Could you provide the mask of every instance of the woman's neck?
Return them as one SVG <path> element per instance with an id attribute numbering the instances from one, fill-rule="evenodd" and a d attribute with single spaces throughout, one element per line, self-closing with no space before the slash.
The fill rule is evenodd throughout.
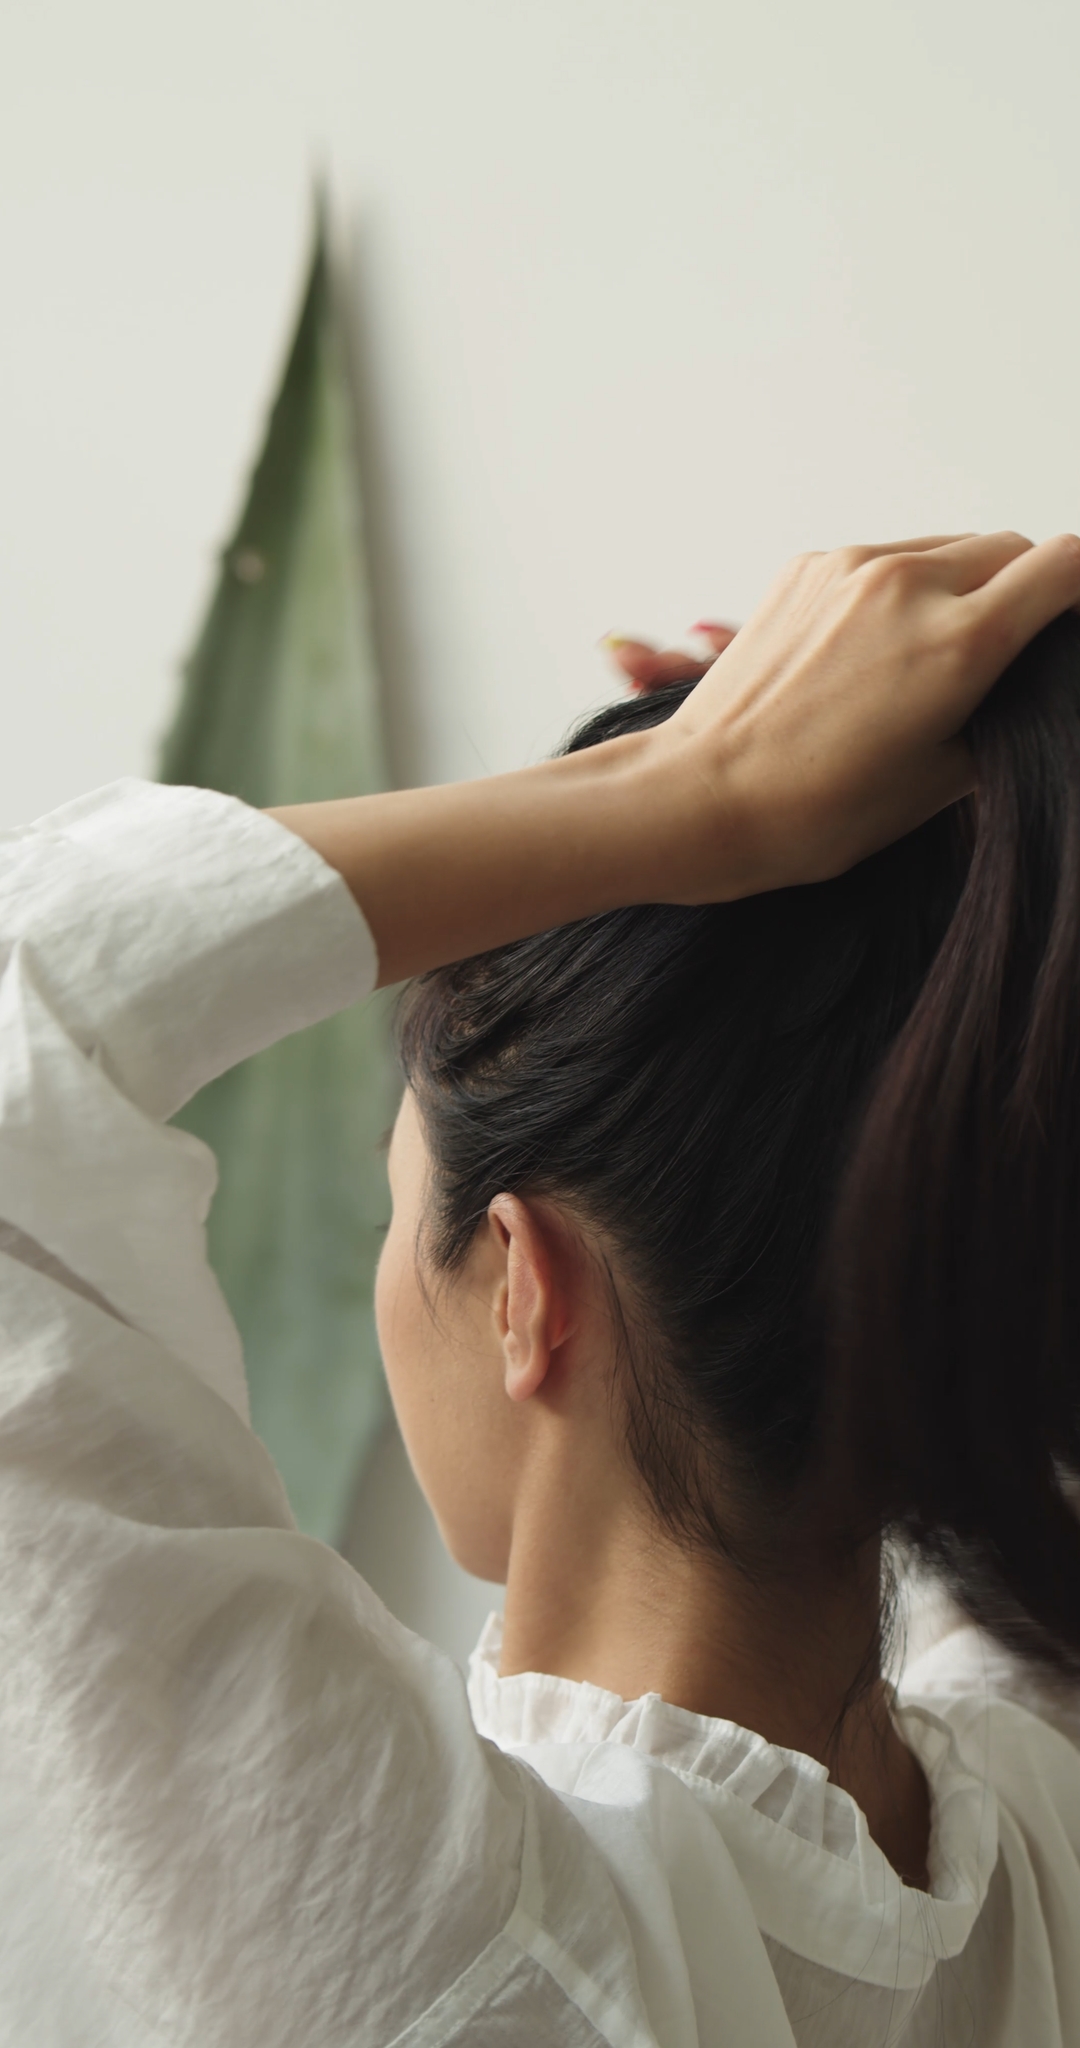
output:
<path id="1" fill-rule="evenodd" d="M 929 1795 L 921 1769 L 895 1729 L 876 1660 L 881 1560 L 870 1552 L 844 1577 L 805 1565 L 780 1581 L 752 1583 L 730 1563 L 681 1547 L 631 1501 L 586 1515 L 592 1526 L 584 1529 L 564 1498 L 562 1516 L 547 1511 L 552 1504 L 521 1503 L 515 1520 L 507 1584 L 501 1668 L 504 1675 L 534 1669 L 594 1684 L 630 1700 L 650 1691 L 697 1714 L 736 1722 L 776 1745 L 812 1756 L 826 1765 L 834 1782 L 852 1795 L 867 1817 L 870 1834 L 906 1882 L 925 1887 L 930 1819 Z"/>

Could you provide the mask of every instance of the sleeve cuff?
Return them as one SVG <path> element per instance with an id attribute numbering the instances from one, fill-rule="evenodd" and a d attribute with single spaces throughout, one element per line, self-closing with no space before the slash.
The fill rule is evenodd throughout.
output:
<path id="1" fill-rule="evenodd" d="M 218 792 L 128 780 L 108 786 L 0 838 L 0 944 L 4 958 L 16 942 L 29 947 L 42 991 L 84 1053 L 97 1059 L 127 1096 L 153 1117 L 166 1118 L 215 1075 L 263 1047 L 367 996 L 377 983 L 377 953 L 368 925 L 342 878 L 302 840 L 274 819 Z"/>

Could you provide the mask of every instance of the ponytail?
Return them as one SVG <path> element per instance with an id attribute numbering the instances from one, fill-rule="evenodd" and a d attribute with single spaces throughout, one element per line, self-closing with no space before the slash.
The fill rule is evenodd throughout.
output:
<path id="1" fill-rule="evenodd" d="M 636 906 L 535 936 L 428 976 L 407 994 L 399 1039 L 434 1161 L 424 1252 L 444 1272 L 464 1262 L 491 1198 L 502 1190 L 552 1197 L 602 1232 L 619 1290 L 627 1444 L 663 1521 L 756 1572 L 783 1571 L 802 1530 L 839 1515 L 841 1540 L 900 1525 L 975 1615 L 1021 1649 L 1080 1675 L 1080 1529 L 1067 1495 L 1080 1455 L 1080 625 L 1071 615 L 1047 630 L 1006 673 L 972 723 L 980 793 L 832 881 L 711 906 Z M 671 685 L 600 712 L 571 739 L 573 749 L 662 722 L 690 692 Z"/>
<path id="2" fill-rule="evenodd" d="M 1008 670 L 970 723 L 979 794 L 968 805 L 971 861 L 954 915 L 910 1015 L 881 1067 L 841 1186 L 826 1260 L 844 1438 L 874 1521 L 899 1524 L 972 1616 L 1017 1650 L 1080 1676 L 1080 1524 L 1069 1493 L 1080 1472 L 1080 618 L 1068 613 L 1043 632 Z"/>

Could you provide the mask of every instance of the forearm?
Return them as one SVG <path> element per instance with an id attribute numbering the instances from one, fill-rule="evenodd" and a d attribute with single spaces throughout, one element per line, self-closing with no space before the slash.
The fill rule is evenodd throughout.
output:
<path id="1" fill-rule="evenodd" d="M 308 842 L 346 881 L 375 936 L 383 985 L 536 931 L 661 893 L 672 809 L 645 734 L 630 736 L 518 771 L 478 781 L 275 810 L 272 815 Z"/>
<path id="2" fill-rule="evenodd" d="M 778 580 L 762 606 L 671 718 L 655 728 L 487 781 L 277 810 L 273 813 L 344 877 L 373 932 L 383 984 L 561 923 L 636 901 L 700 902 L 826 879 L 913 828 L 972 788 L 972 766 L 960 733 L 971 711 L 1013 654 L 1058 612 L 1080 601 L 1080 538 L 1067 534 L 1036 548 L 1011 533 L 800 557 Z"/>

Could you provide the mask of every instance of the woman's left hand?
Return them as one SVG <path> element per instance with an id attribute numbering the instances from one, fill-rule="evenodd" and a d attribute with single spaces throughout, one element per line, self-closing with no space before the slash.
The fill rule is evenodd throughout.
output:
<path id="1" fill-rule="evenodd" d="M 639 689 L 684 679 L 699 682 L 669 718 L 655 726 L 485 781 L 290 808 L 275 814 L 339 869 L 366 914 L 386 983 L 564 922 L 633 902 L 711 902 L 834 876 L 970 791 L 975 777 L 962 730 L 971 711 L 1016 653 L 1058 613 L 1080 603 L 1080 537 L 1069 533 L 1035 546 L 1016 533 L 929 539 L 801 557 L 786 568 L 743 628 L 710 627 L 711 662 L 626 641 L 612 650 L 622 670 Z"/>

